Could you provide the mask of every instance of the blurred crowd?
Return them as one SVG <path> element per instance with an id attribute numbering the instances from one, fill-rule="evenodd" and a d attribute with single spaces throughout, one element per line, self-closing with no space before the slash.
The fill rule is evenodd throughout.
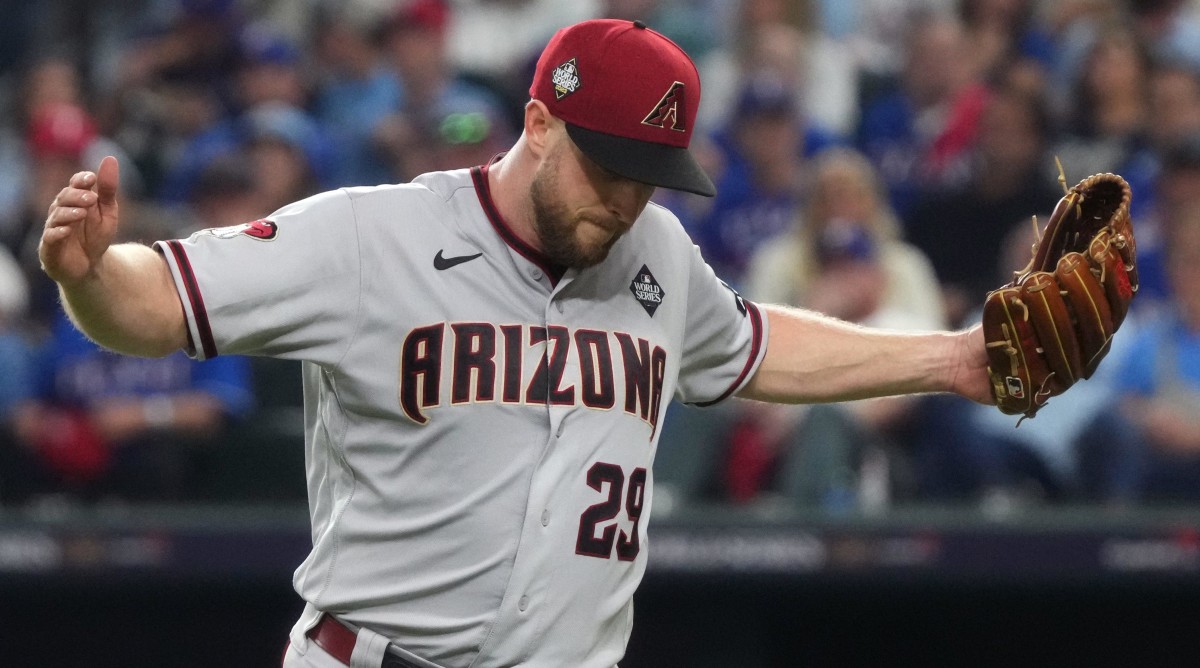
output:
<path id="1" fill-rule="evenodd" d="M 147 242 L 251 222 L 290 202 L 329 188 L 406 181 L 426 171 L 483 164 L 515 140 L 536 57 L 555 29 L 590 17 L 640 18 L 687 49 L 700 69 L 704 93 L 693 147 L 719 188 L 713 199 L 659 190 L 654 199 L 674 210 L 719 275 L 752 300 L 810 308 L 866 325 L 912 330 L 968 326 L 977 320 L 984 295 L 1029 262 L 1035 216 L 1044 222 L 1063 191 L 1054 157 L 1060 157 L 1068 186 L 1093 172 L 1116 171 L 1133 186 L 1141 293 L 1098 373 L 1025 423 L 950 396 L 909 397 L 818 406 L 770 406 L 734 400 L 716 409 L 672 408 L 655 463 L 660 494 L 671 500 L 871 512 L 906 503 L 1127 505 L 1200 501 L 1200 2 L 1185 0 L 167 0 L 22 3 L 0 0 L 8 19 L 0 31 L 0 341 L 0 503 L 182 500 L 237 498 L 304 498 L 301 459 L 298 370 L 238 357 L 195 363 L 182 353 L 156 360 L 121 357 L 99 349 L 76 332 L 62 314 L 54 286 L 39 270 L 36 249 L 48 205 L 72 174 L 111 154 L 121 158 L 123 240 Z"/>

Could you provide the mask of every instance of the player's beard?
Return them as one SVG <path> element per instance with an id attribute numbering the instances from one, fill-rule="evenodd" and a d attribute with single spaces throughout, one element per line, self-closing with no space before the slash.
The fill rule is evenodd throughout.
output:
<path id="1" fill-rule="evenodd" d="M 600 244 L 586 244 L 581 242 L 577 234 L 581 220 L 572 214 L 567 206 L 558 196 L 559 164 L 563 157 L 560 149 L 543 162 L 534 176 L 531 188 L 535 231 L 541 244 L 542 250 L 549 260 L 559 265 L 571 268 L 582 269 L 596 265 L 603 261 L 623 232 L 614 234 L 607 242 Z"/>

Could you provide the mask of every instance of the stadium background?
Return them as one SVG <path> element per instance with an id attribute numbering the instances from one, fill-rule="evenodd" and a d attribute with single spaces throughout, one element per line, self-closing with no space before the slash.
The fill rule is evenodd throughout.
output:
<path id="1" fill-rule="evenodd" d="M 1053 154 L 1060 154 L 1074 177 L 1099 169 L 1123 172 L 1134 184 L 1147 266 L 1160 261 L 1168 234 L 1200 201 L 1182 184 L 1200 169 L 1200 12 L 1186 1 L 647 0 L 282 1 L 180 0 L 0 2 L 0 105 L 0 238 L 18 273 L 0 275 L 0 664 L 7 666 L 276 666 L 299 605 L 289 578 L 308 547 L 298 369 L 289 363 L 249 360 L 244 394 L 226 393 L 218 438 L 186 446 L 188 473 L 178 487 L 144 490 L 62 476 L 36 481 L 22 440 L 31 405 L 53 404 L 57 307 L 30 254 L 49 181 L 116 151 L 126 162 L 136 239 L 182 236 L 199 227 L 255 218 L 296 197 L 337 185 L 404 180 L 427 169 L 477 164 L 508 145 L 535 53 L 555 27 L 591 16 L 641 17 L 695 54 L 706 86 L 701 151 L 723 192 L 711 206 L 662 192 L 722 275 L 756 299 L 758 254 L 810 216 L 819 158 L 831 147 L 859 150 L 876 172 L 901 234 L 929 259 L 945 298 L 937 314 L 947 326 L 970 321 L 970 296 L 1016 266 L 998 248 L 1005 229 L 1054 200 Z M 910 419 L 874 421 L 852 412 L 813 413 L 839 427 L 829 441 L 856 454 L 813 475 L 793 489 L 753 468 L 753 420 L 822 425 L 809 415 L 745 415 L 737 405 L 708 413 L 674 406 L 660 446 L 649 572 L 637 598 L 636 625 L 624 666 L 1061 665 L 1193 665 L 1200 648 L 1200 473 L 1194 446 L 1156 463 L 1179 475 L 1154 477 L 1142 459 L 1102 459 L 1117 473 L 1090 487 L 1067 473 L 1084 467 L 1076 447 L 1097 417 L 1122 414 L 1132 380 L 1151 363 L 1131 341 L 1106 364 L 1115 370 L 1060 400 L 1010 442 L 1011 426 L 957 403 L 925 399 L 903 406 Z M 1145 330 L 1184 301 L 1162 271 L 1140 299 Z M 856 260 L 875 258 L 882 238 L 852 236 L 816 248 Z M 938 463 L 929 431 L 951 434 L 954 446 L 979 458 Z M 1005 198 L 977 194 L 988 177 L 1017 181 Z M 1001 135 L 1005 111 L 1027 120 L 1026 135 Z M 974 120 L 957 126 L 944 113 L 908 114 L 922 106 L 958 110 Z M 913 54 L 957 33 L 962 51 Z M 75 393 L 78 406 L 120 388 L 105 386 Z M 1125 446 L 1154 455 L 1153 439 L 1136 438 Z M 352 86 L 364 56 L 372 86 Z M 1005 150 L 1032 140 L 1032 162 Z M 946 52 L 962 55 L 963 72 L 946 68 Z M 86 470 L 86 460 L 68 458 L 68 471 Z M 948 426 L 935 415 L 970 416 Z M 869 322 L 881 312 L 842 315 Z"/>

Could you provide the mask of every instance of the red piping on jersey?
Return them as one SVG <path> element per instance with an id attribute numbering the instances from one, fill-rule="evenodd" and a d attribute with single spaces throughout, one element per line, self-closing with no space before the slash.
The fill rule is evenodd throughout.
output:
<path id="1" fill-rule="evenodd" d="M 758 356 L 762 343 L 762 330 L 761 315 L 756 305 L 749 301 L 743 300 L 752 325 L 752 346 L 746 363 L 738 377 L 724 393 L 716 399 L 710 401 L 693 404 L 698 407 L 704 407 L 716 404 L 726 399 L 737 389 L 741 386 Z"/>
<path id="2" fill-rule="evenodd" d="M 487 176 L 488 164 L 471 168 L 471 173 L 479 200 L 489 220 L 501 238 L 512 248 L 525 258 L 539 267 L 552 282 L 555 286 L 565 272 L 564 268 L 552 262 L 544 254 L 520 239 L 501 215 L 493 202 Z"/>
<path id="3" fill-rule="evenodd" d="M 180 271 L 188 298 L 191 304 L 205 359 L 216 358 L 218 354 L 211 330 L 206 309 L 191 266 L 185 251 L 178 240 L 174 240 L 165 242 L 175 258 Z"/>

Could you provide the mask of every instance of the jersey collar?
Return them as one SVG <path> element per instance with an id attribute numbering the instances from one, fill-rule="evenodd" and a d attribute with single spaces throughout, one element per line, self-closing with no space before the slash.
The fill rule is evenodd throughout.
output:
<path id="1" fill-rule="evenodd" d="M 471 174 L 480 203 L 488 219 L 497 233 L 506 244 L 529 261 L 539 267 L 555 286 L 565 273 L 567 268 L 553 262 L 543 253 L 520 239 L 500 213 L 493 201 L 487 175 L 490 166 L 505 155 L 502 153 L 493 158 L 488 164 L 471 168 Z"/>

